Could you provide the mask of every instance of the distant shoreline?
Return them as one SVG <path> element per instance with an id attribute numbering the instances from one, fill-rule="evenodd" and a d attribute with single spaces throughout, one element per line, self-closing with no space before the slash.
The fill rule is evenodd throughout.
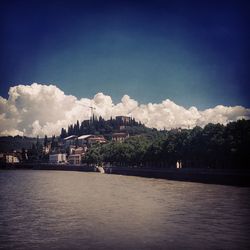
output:
<path id="1" fill-rule="evenodd" d="M 245 169 L 222 169 L 186 168 L 179 169 L 171 168 L 141 168 L 119 167 L 110 167 L 105 169 L 105 174 L 112 174 L 134 176 L 152 178 L 164 179 L 180 181 L 195 182 L 210 184 L 232 185 L 235 186 L 250 187 L 250 171 Z M 41 170 L 73 171 L 88 172 L 95 172 L 95 166 L 89 166 L 85 164 L 79 165 L 49 164 L 35 163 L 29 164 L 0 164 L 0 170 L 16 170 L 20 169 Z"/>
<path id="2" fill-rule="evenodd" d="M 94 172 L 95 170 L 94 166 L 89 166 L 84 164 L 80 165 L 64 164 L 59 164 L 41 163 L 19 163 L 15 164 L 0 164 L 0 169 L 4 169 L 9 170 L 13 169 L 14 170 L 22 169 L 39 170 L 52 170 L 71 171 L 79 171 L 90 172 Z"/>

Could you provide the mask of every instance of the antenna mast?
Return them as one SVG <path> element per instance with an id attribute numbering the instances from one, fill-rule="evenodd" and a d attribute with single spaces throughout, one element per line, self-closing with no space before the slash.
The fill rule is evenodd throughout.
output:
<path id="1" fill-rule="evenodd" d="M 94 106 L 90 106 L 82 104 L 84 106 L 90 109 L 91 113 L 90 111 L 90 124 L 92 119 L 93 119 L 94 111 L 96 109 Z"/>

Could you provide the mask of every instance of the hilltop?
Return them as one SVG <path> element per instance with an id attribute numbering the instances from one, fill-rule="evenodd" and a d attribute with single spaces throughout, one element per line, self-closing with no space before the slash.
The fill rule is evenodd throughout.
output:
<path id="1" fill-rule="evenodd" d="M 98 118 L 93 115 L 92 119 L 82 121 L 81 124 L 78 120 L 75 124 L 70 124 L 67 129 L 63 128 L 61 130 L 60 138 L 64 138 L 68 136 L 75 135 L 80 136 L 85 134 L 102 135 L 109 140 L 111 139 L 113 133 L 118 132 L 125 132 L 131 135 L 136 135 L 146 133 L 157 129 L 151 129 L 147 127 L 143 124 L 130 117 L 124 116 L 117 116 L 113 120 L 112 116 L 109 120 L 105 120 L 101 117 Z"/>

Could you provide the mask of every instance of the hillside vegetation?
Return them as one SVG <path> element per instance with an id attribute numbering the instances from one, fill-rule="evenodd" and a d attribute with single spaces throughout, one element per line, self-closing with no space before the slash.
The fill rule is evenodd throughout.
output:
<path id="1" fill-rule="evenodd" d="M 124 143 L 117 143 L 113 142 L 103 145 L 98 145 L 90 149 L 87 153 L 85 160 L 90 163 L 107 162 L 117 165 L 131 166 L 170 167 L 175 167 L 177 160 L 185 168 L 250 168 L 250 120 L 238 120 L 240 121 L 230 123 L 225 126 L 220 124 L 207 124 L 204 128 L 198 127 L 191 129 L 176 129 L 168 131 L 152 131 L 137 136 L 128 138 Z"/>

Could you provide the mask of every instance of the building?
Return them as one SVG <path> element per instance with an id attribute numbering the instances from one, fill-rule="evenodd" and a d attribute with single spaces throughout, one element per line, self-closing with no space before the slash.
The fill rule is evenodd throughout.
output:
<path id="1" fill-rule="evenodd" d="M 78 137 L 78 146 L 84 147 L 85 146 L 88 144 L 88 139 L 94 136 L 92 135 L 82 135 Z"/>
<path id="2" fill-rule="evenodd" d="M 82 147 L 73 147 L 73 145 L 70 149 L 70 153 L 68 157 L 68 161 L 70 164 L 77 165 L 81 164 L 81 161 L 83 157 L 84 157 L 87 150 L 87 147 L 86 146 Z"/>
<path id="3" fill-rule="evenodd" d="M 129 123 L 131 121 L 131 117 L 125 116 L 116 116 L 116 121 L 122 123 L 122 124 Z"/>
<path id="4" fill-rule="evenodd" d="M 103 144 L 101 143 L 106 143 L 107 142 L 103 135 L 97 135 L 99 136 L 95 135 L 91 137 L 88 139 L 88 142 L 90 145 L 98 143 Z"/>
<path id="5" fill-rule="evenodd" d="M 87 147 L 73 147 L 75 148 L 71 148 L 70 152 L 70 156 L 72 154 L 79 154 L 83 156 L 86 152 L 87 151 Z"/>
<path id="6" fill-rule="evenodd" d="M 112 136 L 112 141 L 121 142 L 122 142 L 130 136 L 128 135 L 130 134 L 121 132 L 119 133 L 113 133 Z"/>
<path id="7" fill-rule="evenodd" d="M 71 145 L 75 145 L 78 137 L 75 135 L 70 135 L 72 136 L 67 136 L 69 137 L 64 138 L 64 142 L 66 146 L 66 147 Z"/>
<path id="8" fill-rule="evenodd" d="M 66 154 L 58 153 L 60 154 L 53 154 L 49 155 L 49 162 L 52 163 L 56 164 L 61 163 L 65 163 L 67 162 L 66 158 Z"/>
<path id="9" fill-rule="evenodd" d="M 84 155 L 86 153 L 87 149 L 87 147 L 77 147 L 73 152 L 73 154 L 79 154 Z"/>
<path id="10" fill-rule="evenodd" d="M 15 157 L 17 156 L 11 154 L 7 154 L 6 156 L 5 154 L 5 162 L 8 163 L 19 163 L 20 162 L 18 158 L 19 157 Z"/>
<path id="11" fill-rule="evenodd" d="M 97 143 L 106 143 L 107 141 L 104 137 L 103 135 L 83 135 L 78 137 L 78 146 L 82 146 L 83 147 L 87 145 L 91 145 Z"/>
<path id="12" fill-rule="evenodd" d="M 81 154 L 72 154 L 68 156 L 68 161 L 70 164 L 77 165 L 81 164 L 82 157 Z"/>
<path id="13" fill-rule="evenodd" d="M 124 131 L 126 128 L 126 126 L 122 125 L 120 127 L 119 125 L 119 130 L 122 131 Z"/>
<path id="14" fill-rule="evenodd" d="M 76 147 L 75 145 L 69 145 L 68 148 L 68 153 L 70 154 L 74 154 L 74 149 L 75 151 Z"/>

